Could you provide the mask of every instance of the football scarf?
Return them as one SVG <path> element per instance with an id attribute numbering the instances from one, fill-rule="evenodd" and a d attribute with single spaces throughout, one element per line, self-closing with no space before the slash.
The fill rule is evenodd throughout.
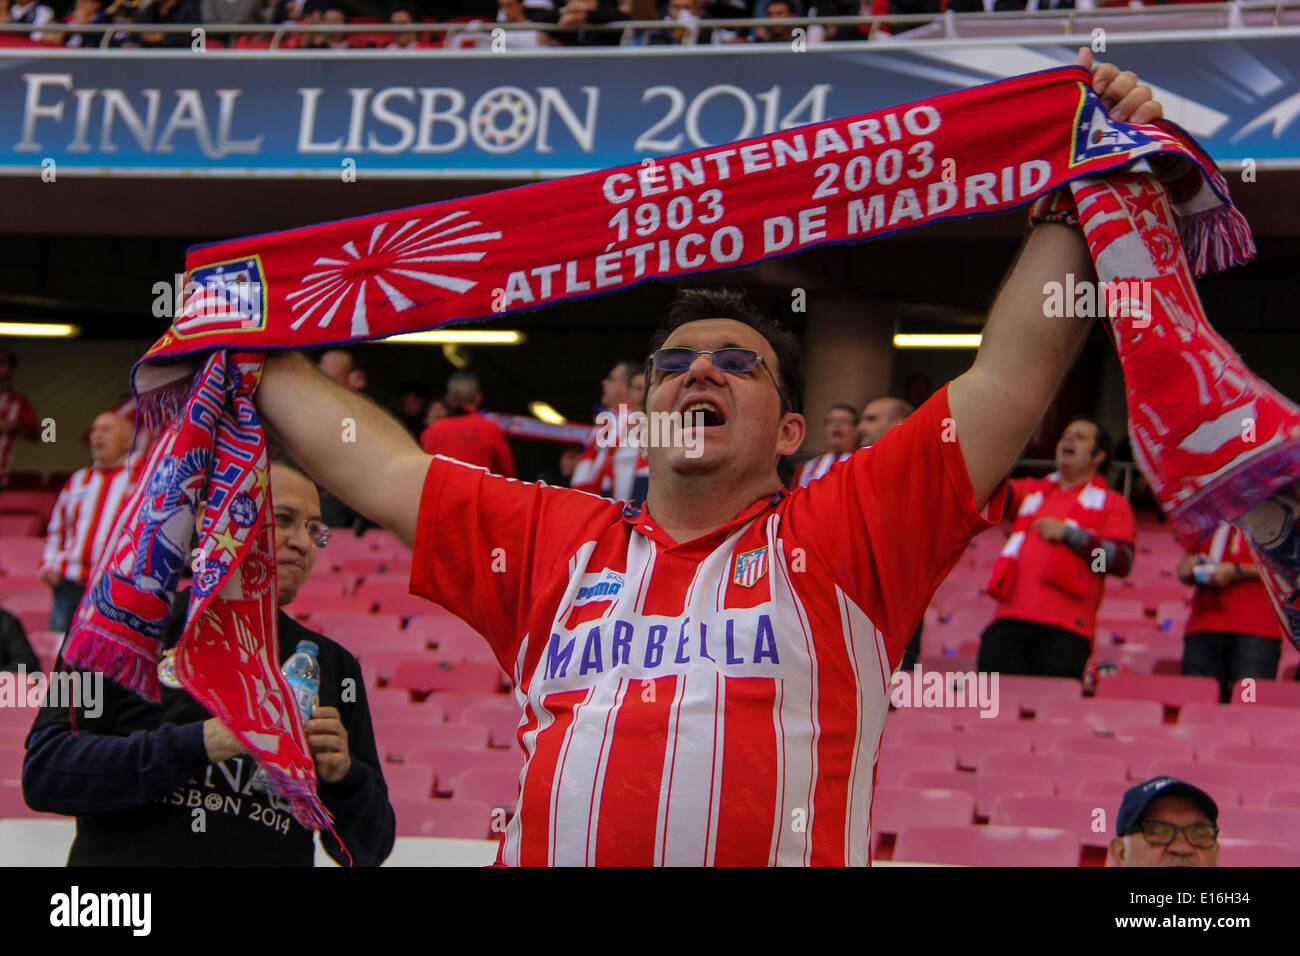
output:
<path id="1" fill-rule="evenodd" d="M 1169 180 L 1175 217 L 1153 232 L 1139 222 L 1117 229 L 1107 216 L 1082 218 L 1107 274 L 1142 274 L 1136 263 L 1188 258 L 1202 271 L 1243 262 L 1254 253 L 1249 231 L 1211 159 L 1183 132 L 1167 121 L 1139 127 L 1111 121 L 1084 68 L 1063 67 L 905 105 L 661 159 L 488 194 L 193 248 L 187 256 L 185 308 L 134 371 L 133 383 L 145 423 L 167 426 L 120 530 L 81 606 L 64 653 L 70 663 L 97 669 L 149 697 L 157 697 L 156 664 L 166 612 L 187 555 L 197 501 L 208 500 L 196 553 L 202 560 L 176 659 L 179 681 L 247 744 L 305 825 L 319 827 L 329 818 L 316 795 L 313 765 L 290 694 L 278 670 L 266 452 L 252 396 L 266 349 L 313 348 L 488 318 L 627 287 L 642 280 L 734 268 L 830 243 L 864 241 L 940 220 L 1010 209 L 1077 182 L 1104 191 L 1108 178 L 1141 157 Z M 1158 299 L 1151 324 L 1164 328 L 1185 318 Z M 1164 197 L 1160 185 L 1123 187 L 1147 203 Z"/>

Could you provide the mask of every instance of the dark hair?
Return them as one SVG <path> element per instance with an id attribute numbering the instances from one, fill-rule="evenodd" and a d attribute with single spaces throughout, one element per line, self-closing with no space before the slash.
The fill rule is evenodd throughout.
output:
<path id="1" fill-rule="evenodd" d="M 399 385 L 397 389 L 397 395 L 400 396 L 407 393 L 410 393 L 424 399 L 429 399 L 431 395 L 431 389 L 427 384 L 416 381 L 408 381 Z"/>
<path id="2" fill-rule="evenodd" d="M 1065 427 L 1078 422 L 1084 422 L 1094 425 L 1096 432 L 1093 455 L 1100 451 L 1106 455 L 1102 464 L 1110 465 L 1112 457 L 1112 443 L 1109 433 L 1098 421 L 1089 416 L 1082 415 L 1072 417 Z"/>
<path id="3" fill-rule="evenodd" d="M 297 462 L 283 447 L 276 443 L 268 441 L 268 471 L 271 466 L 278 466 L 298 474 L 319 490 L 320 486 Z"/>
<path id="4" fill-rule="evenodd" d="M 617 361 L 613 368 L 623 370 L 629 383 L 632 376 L 640 372 L 645 371 L 645 364 L 641 361 L 630 359 L 625 359 Z"/>
<path id="5" fill-rule="evenodd" d="M 834 403 L 827 409 L 827 415 L 836 410 L 843 410 L 847 411 L 851 414 L 855 424 L 859 423 L 860 419 L 860 413 L 858 409 L 852 405 L 845 403 Z"/>
<path id="6" fill-rule="evenodd" d="M 801 347 L 797 338 L 760 309 L 743 290 L 719 289 L 684 289 L 667 309 L 662 324 L 651 340 L 650 349 L 651 355 L 661 347 L 674 330 L 688 323 L 713 318 L 727 318 L 753 328 L 768 342 L 776 356 L 783 410 L 801 414 L 803 409 L 804 376 Z M 647 375 L 647 389 L 653 379 L 651 359 L 647 358 L 645 368 Z"/>

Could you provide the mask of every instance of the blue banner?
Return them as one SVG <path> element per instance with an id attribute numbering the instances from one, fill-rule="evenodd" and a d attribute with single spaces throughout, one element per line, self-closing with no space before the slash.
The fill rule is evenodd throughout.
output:
<path id="1" fill-rule="evenodd" d="M 32 174 L 47 168 L 73 174 L 459 178 L 498 177 L 533 179 L 624 164 L 889 106 L 1073 61 L 1077 44 L 1035 37 L 1000 42 L 962 41 L 763 46 L 544 51 L 538 53 L 353 51 L 305 52 L 0 51 L 0 174 Z M 1219 162 L 1300 167 L 1300 29 L 1280 28 L 1170 36 L 1111 34 L 1103 58 L 1135 71 L 1158 90 L 1168 117 L 1190 130 Z"/>

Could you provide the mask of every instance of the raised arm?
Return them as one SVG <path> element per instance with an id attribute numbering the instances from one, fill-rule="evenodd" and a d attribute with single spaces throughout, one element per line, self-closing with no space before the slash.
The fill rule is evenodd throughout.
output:
<path id="1" fill-rule="evenodd" d="M 980 349 L 972 368 L 952 382 L 949 391 L 950 408 L 978 505 L 983 506 L 1013 465 L 1051 401 L 1086 338 L 1091 318 L 1045 317 L 1044 286 L 1050 282 L 1065 283 L 1067 274 L 1073 274 L 1078 282 L 1095 280 L 1095 271 L 1084 238 L 1076 228 L 1046 222 L 1033 228 L 990 310 Z M 1121 73 L 1111 64 L 1092 65 L 1091 54 L 1084 48 L 1077 62 L 1094 70 L 1094 89 L 1111 108 L 1111 118 L 1145 124 L 1162 116 L 1162 108 L 1133 73 Z"/>
<path id="2" fill-rule="evenodd" d="M 362 395 L 342 387 L 314 368 L 301 354 L 276 353 L 267 358 L 263 379 L 255 394 L 255 402 L 268 430 L 312 477 L 353 508 L 397 534 L 407 545 L 413 545 L 422 487 L 431 457 L 420 450 L 406 429 L 387 412 Z"/>

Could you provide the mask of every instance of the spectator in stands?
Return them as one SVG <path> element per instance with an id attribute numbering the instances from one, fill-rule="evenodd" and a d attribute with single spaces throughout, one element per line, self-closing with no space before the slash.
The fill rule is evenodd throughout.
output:
<path id="1" fill-rule="evenodd" d="M 135 23 L 161 25 L 197 25 L 202 23 L 200 0 L 142 0 L 135 18 Z M 189 32 L 147 32 L 133 35 L 123 45 L 136 45 L 144 47 L 189 47 L 194 39 Z"/>
<path id="2" fill-rule="evenodd" d="M 646 38 L 646 43 L 652 45 L 683 45 L 695 42 L 690 29 L 691 25 L 697 22 L 700 18 L 695 12 L 696 0 L 668 0 L 662 18 L 674 25 L 654 31 Z"/>
<path id="3" fill-rule="evenodd" d="M 887 396 L 870 401 L 863 410 L 858 428 L 858 442 L 861 447 L 869 447 L 877 441 L 890 429 L 904 421 L 914 410 L 912 405 L 903 399 Z"/>
<path id="4" fill-rule="evenodd" d="M 407 381 L 398 387 L 396 416 L 417 440 L 426 426 L 426 418 L 430 403 L 430 389 L 421 382 Z"/>
<path id="5" fill-rule="evenodd" d="M 132 493 L 141 462 L 137 460 L 134 465 L 127 461 L 132 435 L 131 425 L 125 418 L 112 412 L 104 412 L 92 424 L 90 440 L 93 465 L 74 472 L 60 492 L 50 518 L 40 572 L 53 593 L 49 630 L 59 632 L 66 631 L 80 602 L 91 572 L 105 549 L 111 546 L 110 535 L 113 526 Z"/>
<path id="6" fill-rule="evenodd" d="M 212 25 L 227 25 L 265 23 L 266 0 L 200 0 L 201 23 Z M 228 35 L 222 38 L 233 42 L 234 35 Z"/>
<path id="7" fill-rule="evenodd" d="M 7 22 L 16 24 L 21 23 L 36 26 L 42 26 L 54 20 L 54 12 L 52 8 L 36 0 L 25 0 L 25 2 L 14 2 L 10 0 Z M 28 37 L 35 42 L 44 42 L 46 35 L 39 31 L 33 31 Z"/>
<path id="8" fill-rule="evenodd" d="M 503 23 L 527 23 L 531 22 L 554 23 L 557 19 L 555 12 L 548 8 L 533 7 L 520 0 L 498 0 L 497 21 Z M 551 35 L 539 30 L 510 29 L 504 32 L 504 42 L 507 49 L 525 49 L 543 46 L 556 46 L 560 45 Z"/>
<path id="9" fill-rule="evenodd" d="M 30 674 L 40 669 L 40 662 L 27 637 L 26 632 L 19 618 L 6 609 L 0 608 L 0 671 L 18 671 L 20 667 Z"/>
<path id="10" fill-rule="evenodd" d="M 1044 479 L 1012 479 L 1006 513 L 1017 509 L 1013 532 L 996 563 L 987 589 L 999 602 L 994 619 L 981 636 L 978 664 L 979 670 L 1025 675 L 1066 676 L 1081 679 L 1091 652 L 1097 614 L 1107 575 L 1127 576 L 1132 566 L 1136 528 L 1132 509 L 1119 493 L 1109 490 L 1099 470 L 1110 455 L 1109 436 L 1096 421 L 1077 417 L 1067 425 L 1056 447 L 1056 473 Z"/>
<path id="11" fill-rule="evenodd" d="M 103 0 L 75 0 L 73 12 L 66 18 L 66 22 L 73 24 L 102 24 L 110 22 L 110 18 L 104 9 Z M 65 45 L 69 47 L 80 47 L 93 48 L 101 45 L 104 33 L 96 32 L 67 34 Z M 62 35 L 52 34 L 50 36 L 59 36 L 62 43 Z"/>
<path id="12" fill-rule="evenodd" d="M 797 0 L 769 0 L 765 3 L 760 0 L 755 13 L 757 18 L 789 19 L 803 15 L 802 4 Z M 757 28 L 750 38 L 755 42 L 789 43 L 793 35 L 793 25 L 789 26 L 770 26 Z"/>
<path id="13" fill-rule="evenodd" d="M 833 465 L 850 457 L 857 445 L 858 437 L 859 416 L 856 407 L 843 403 L 836 403 L 829 408 L 824 421 L 824 432 L 828 451 L 804 463 L 797 474 L 796 487 L 805 487 L 825 474 Z"/>
<path id="14" fill-rule="evenodd" d="M 1201 866 L 1215 868 L 1218 864 L 1218 807 L 1203 790 L 1176 778 L 1164 776 L 1153 778 L 1126 790 L 1116 817 L 1116 837 L 1111 840 L 1110 851 L 1116 865 L 1133 867 Z"/>
<path id="15" fill-rule="evenodd" d="M 30 402 L 25 397 L 14 390 L 13 382 L 18 362 L 17 354 L 0 346 L 0 490 L 7 486 L 15 441 L 19 438 L 35 441 L 39 435 L 40 424 Z"/>
<path id="16" fill-rule="evenodd" d="M 623 360 L 616 364 L 602 382 L 602 411 L 614 413 L 617 432 L 613 447 L 603 447 L 597 443 L 598 434 L 588 443 L 574 472 L 570 487 L 576 489 L 621 500 L 629 500 L 635 480 L 636 458 L 635 448 L 630 455 L 625 438 L 628 431 L 629 389 L 632 376 L 639 371 L 644 371 L 643 363 L 632 360 Z"/>
<path id="17" fill-rule="evenodd" d="M 588 27 L 615 23 L 631 18 L 620 10 L 617 0 L 568 0 L 559 10 L 558 25 L 569 32 L 551 34 L 557 42 L 564 46 L 619 45 L 622 34 L 616 30 L 593 30 Z M 652 12 L 643 19 L 654 19 Z"/>
<path id="18" fill-rule="evenodd" d="M 368 376 L 365 370 L 358 367 L 351 370 L 347 375 L 345 381 L 345 386 L 354 391 L 364 392 L 368 386 Z"/>
<path id="19" fill-rule="evenodd" d="M 354 367 L 354 362 L 350 353 L 340 349 L 332 349 L 323 353 L 318 360 L 318 368 L 325 374 L 340 384 L 348 388 L 348 376 Z"/>
<path id="20" fill-rule="evenodd" d="M 1235 682 L 1243 678 L 1276 679 L 1281 652 L 1282 629 L 1262 580 L 1248 540 L 1240 529 L 1223 521 L 1199 551 L 1189 551 L 1177 567 L 1179 580 L 1196 588 L 1185 631 L 1182 674 L 1214 677 L 1220 684 L 1221 702 L 1228 703 Z"/>
<path id="21" fill-rule="evenodd" d="M 855 25 L 835 25 L 829 26 L 811 25 L 809 29 L 809 42 L 830 42 L 861 41 L 868 38 L 870 31 L 869 27 L 860 28 Z M 842 17 L 862 15 L 867 12 L 865 3 L 861 0 L 820 0 L 809 9 L 809 16 Z"/>
<path id="22" fill-rule="evenodd" d="M 447 409 L 445 404 L 440 399 L 434 399 L 430 403 L 425 415 L 424 422 L 424 428 L 447 416 Z M 422 426 L 420 433 L 424 430 Z"/>
<path id="23" fill-rule="evenodd" d="M 77 832 L 69 854 L 68 865 L 313 865 L 313 834 L 293 820 L 283 799 L 248 788 L 257 766 L 231 731 L 190 696 L 174 677 L 174 649 L 183 627 L 189 592 L 177 594 L 160 667 L 161 697 L 157 704 L 104 681 L 102 715 L 94 719 L 79 711 L 74 735 L 66 706 L 42 708 L 29 735 L 23 770 L 24 797 L 34 809 L 77 816 Z M 303 639 L 317 644 L 321 675 L 318 704 L 307 727 L 309 745 L 315 760 L 319 795 L 332 816 L 346 853 L 328 830 L 320 833 L 325 850 L 338 862 L 377 867 L 389 854 L 394 843 L 395 819 L 377 752 L 360 665 L 343 646 L 301 625 L 285 611 L 311 573 L 317 550 L 328 542 L 315 485 L 293 465 L 276 460 L 270 470 L 274 506 L 280 663 L 285 662 Z M 195 808 L 204 808 L 202 829 L 195 829 Z"/>
<path id="24" fill-rule="evenodd" d="M 392 41 L 387 45 L 387 49 L 413 49 L 419 47 L 419 34 L 413 31 L 392 34 Z M 389 18 L 390 24 L 414 24 L 417 20 L 416 10 L 408 5 L 402 4 L 395 7 L 392 11 Z"/>
<path id="25" fill-rule="evenodd" d="M 508 478 L 517 477 L 512 453 L 501 427 L 482 415 L 483 396 L 477 375 L 467 371 L 458 371 L 449 376 L 445 399 L 448 415 L 427 428 L 420 437 L 420 446 L 427 454 L 439 454 L 482 467 Z"/>

